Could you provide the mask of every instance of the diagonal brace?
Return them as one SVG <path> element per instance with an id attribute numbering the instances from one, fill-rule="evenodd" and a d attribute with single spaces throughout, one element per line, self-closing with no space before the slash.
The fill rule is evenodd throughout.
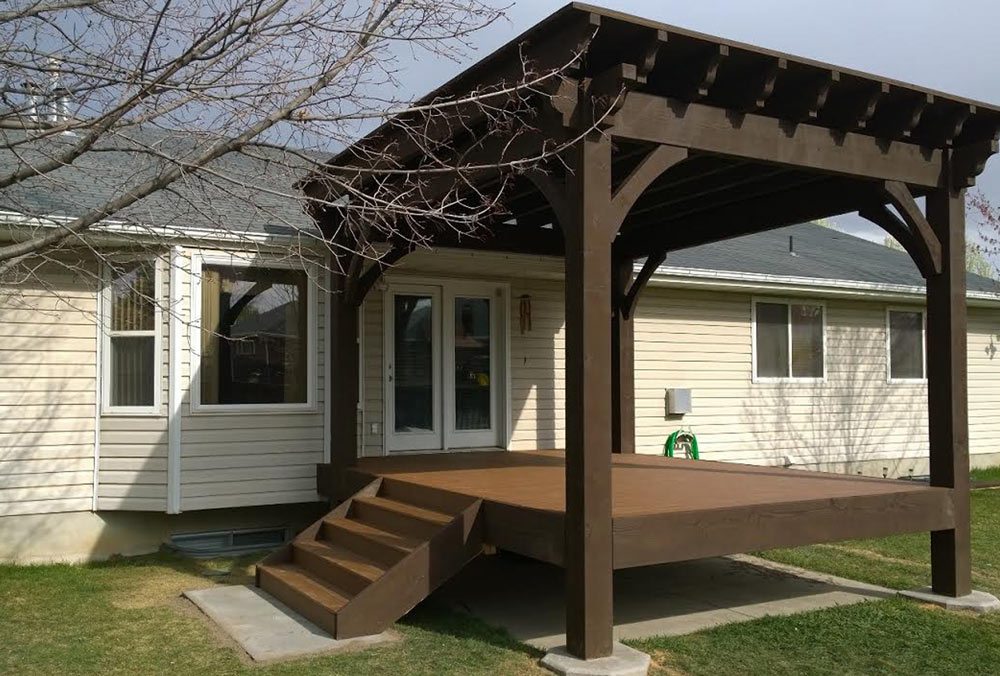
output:
<path id="1" fill-rule="evenodd" d="M 883 188 L 885 196 L 901 215 L 915 241 L 916 248 L 921 252 L 921 256 L 929 263 L 929 268 L 935 275 L 942 271 L 941 251 L 941 244 L 933 229 L 919 208 L 909 189 L 904 183 L 896 181 L 885 181 Z"/>
<path id="2" fill-rule="evenodd" d="M 652 254 L 647 257 L 642 268 L 630 285 L 627 291 L 619 301 L 621 314 L 625 320 L 631 319 L 640 293 L 655 272 L 664 261 L 666 257 L 666 250 L 661 250 Z"/>

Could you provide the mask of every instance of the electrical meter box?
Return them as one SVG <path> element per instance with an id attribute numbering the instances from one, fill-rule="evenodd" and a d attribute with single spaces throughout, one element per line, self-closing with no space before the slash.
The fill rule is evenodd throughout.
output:
<path id="1" fill-rule="evenodd" d="M 692 413 L 692 392 L 690 388 L 672 388 L 667 390 L 667 415 L 682 415 Z"/>

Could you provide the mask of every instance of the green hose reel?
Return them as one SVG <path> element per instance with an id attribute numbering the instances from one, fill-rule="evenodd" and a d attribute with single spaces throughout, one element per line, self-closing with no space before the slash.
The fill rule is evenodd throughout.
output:
<path id="1" fill-rule="evenodd" d="M 700 459 L 697 438 L 692 432 L 684 430 L 675 430 L 667 439 L 664 445 L 664 455 L 671 458 L 675 456 L 675 452 L 679 449 L 683 449 L 685 457 L 696 460 Z"/>

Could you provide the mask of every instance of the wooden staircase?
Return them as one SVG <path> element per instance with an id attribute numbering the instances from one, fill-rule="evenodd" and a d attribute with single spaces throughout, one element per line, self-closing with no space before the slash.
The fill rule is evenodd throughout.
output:
<path id="1" fill-rule="evenodd" d="M 289 545 L 265 558 L 257 567 L 257 586 L 339 639 L 375 634 L 385 630 L 478 554 L 482 546 L 480 500 L 419 485 L 378 478 L 298 535 Z"/>

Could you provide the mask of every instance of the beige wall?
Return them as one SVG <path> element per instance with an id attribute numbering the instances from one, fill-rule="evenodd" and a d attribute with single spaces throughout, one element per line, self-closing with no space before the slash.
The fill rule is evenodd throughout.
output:
<path id="1" fill-rule="evenodd" d="M 93 276 L 84 263 L 79 272 L 71 270 L 79 261 L 70 261 L 68 265 L 48 265 L 38 270 L 31 280 L 17 286 L 0 287 L 0 535 L 0 543 L 9 538 L 1 517 L 25 514 L 80 511 L 92 509 L 96 382 L 96 286 Z"/>
<path id="2" fill-rule="evenodd" d="M 76 562 L 102 560 L 114 555 L 136 555 L 154 552 L 173 534 L 248 528 L 288 527 L 296 532 L 316 519 L 325 511 L 321 505 L 313 503 L 302 505 L 288 505 L 196 511 L 175 515 L 160 513 L 118 511 L 29 514 L 14 516 L 0 516 L 0 562 L 31 563 L 56 562 Z"/>
<path id="3" fill-rule="evenodd" d="M 323 294 L 318 294 L 317 375 L 314 410 L 306 413 L 274 412 L 236 413 L 230 414 L 193 411 L 190 398 L 191 364 L 190 336 L 184 336 L 181 363 L 181 510 L 189 510 L 316 501 L 318 497 L 315 490 L 315 465 L 323 460 L 324 428 L 323 424 L 325 352 L 324 348 L 325 318 Z M 191 315 L 191 275 L 183 274 L 182 313 L 185 318 Z M 184 252 L 183 265 L 190 268 L 192 255 L 207 252 L 190 249 Z"/>
<path id="4" fill-rule="evenodd" d="M 803 468 L 875 474 L 927 473 L 926 387 L 925 383 L 887 383 L 886 309 L 908 305 L 878 300 L 815 298 L 826 306 L 827 379 L 818 383 L 752 383 L 751 293 L 706 291 L 650 286 L 641 297 L 635 322 L 636 442 L 640 453 L 661 453 L 666 436 L 680 427 L 691 428 L 698 436 L 703 458 L 758 464 L 787 464 Z M 429 256 L 415 257 L 394 272 L 395 278 L 441 275 L 488 279 L 510 284 L 512 450 L 563 447 L 564 375 L 564 321 L 561 270 L 557 261 L 479 254 L 472 262 L 450 253 L 438 262 Z M 971 445 L 974 465 L 996 463 L 1000 448 L 1000 345 L 994 358 L 991 346 L 1000 330 L 1000 309 L 971 308 L 969 361 Z M 372 434 L 372 422 L 382 429 L 382 298 L 376 290 L 364 307 L 365 455 L 382 454 L 382 434 Z M 666 415 L 666 388 L 692 388 L 694 412 L 682 417 Z M 531 296 L 533 328 L 522 335 L 518 320 L 519 297 Z M 761 294 L 757 297 L 783 299 L 781 295 Z M 524 277 L 528 270 L 538 279 Z"/>
<path id="5" fill-rule="evenodd" d="M 160 279 L 159 291 L 161 344 L 160 405 L 156 415 L 118 415 L 102 413 L 100 424 L 100 445 L 98 495 L 98 510 L 129 510 L 163 512 L 167 510 L 167 460 L 168 394 L 170 312 L 165 311 L 170 301 L 168 260 L 164 258 L 157 262 L 157 273 Z"/>
<path id="6" fill-rule="evenodd" d="M 99 331 L 96 322 L 99 305 L 94 261 L 75 274 L 68 265 L 43 270 L 31 284 L 0 289 L 0 515 L 91 510 L 94 503 L 94 471 Z M 323 460 L 324 432 L 325 306 L 323 294 L 318 292 L 315 405 L 311 411 L 239 414 L 192 412 L 189 399 L 190 363 L 189 334 L 191 249 L 182 256 L 181 350 L 180 355 L 183 399 L 181 413 L 181 511 L 316 501 L 315 464 Z M 167 511 L 167 493 L 170 311 L 161 312 L 161 407 L 150 415 L 100 414 L 97 510 Z M 170 303 L 169 276 L 165 263 L 161 268 L 161 300 L 164 308 Z"/>

